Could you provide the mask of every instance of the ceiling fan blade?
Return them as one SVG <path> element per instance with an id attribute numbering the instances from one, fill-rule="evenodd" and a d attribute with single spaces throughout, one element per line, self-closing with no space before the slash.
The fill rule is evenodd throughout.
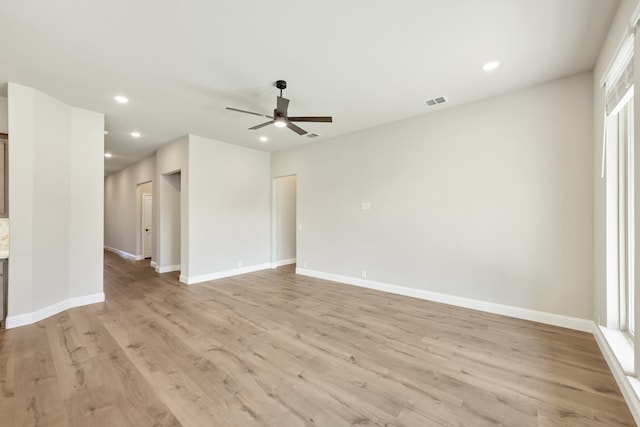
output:
<path id="1" fill-rule="evenodd" d="M 299 117 L 289 117 L 287 118 L 291 121 L 304 122 L 332 122 L 332 116 L 316 117 L 305 116 L 301 116 Z"/>
<path id="2" fill-rule="evenodd" d="M 306 131 L 294 124 L 288 121 L 287 122 L 287 127 L 300 135 L 303 135 L 307 133 L 307 131 Z"/>
<path id="3" fill-rule="evenodd" d="M 230 107 L 226 107 L 227 110 L 229 110 L 244 113 L 258 116 L 263 117 L 269 118 L 273 118 L 272 116 L 266 115 L 265 114 L 248 111 L 234 108 Z"/>
<path id="4" fill-rule="evenodd" d="M 278 95 L 277 100 L 277 111 L 286 117 L 288 108 L 289 100 Z"/>
<path id="5" fill-rule="evenodd" d="M 275 120 L 271 120 L 271 121 L 266 122 L 249 128 L 249 130 L 255 130 L 269 125 L 275 122 L 273 121 Z"/>

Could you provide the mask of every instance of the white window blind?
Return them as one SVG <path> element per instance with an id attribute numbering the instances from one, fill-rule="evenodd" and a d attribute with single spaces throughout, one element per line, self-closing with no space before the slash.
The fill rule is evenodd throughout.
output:
<path id="1" fill-rule="evenodd" d="M 617 108 L 621 107 L 623 99 L 632 95 L 631 90 L 633 86 L 634 64 L 634 49 L 635 31 L 630 31 L 630 33 L 622 40 L 614 60 L 609 66 L 601 82 L 605 89 L 604 106 L 604 120 L 602 154 L 601 177 L 604 178 L 605 172 L 606 134 L 607 124 L 607 117 L 617 112 Z M 637 16 L 632 22 L 638 23 Z M 630 28 L 635 30 L 635 24 Z M 640 14 L 640 3 L 638 9 Z"/>
<path id="2" fill-rule="evenodd" d="M 634 37 L 632 35 L 625 40 L 620 49 L 618 54 L 609 71 L 605 80 L 606 114 L 611 114 L 617 107 L 633 85 L 634 65 L 633 57 L 634 45 Z"/>

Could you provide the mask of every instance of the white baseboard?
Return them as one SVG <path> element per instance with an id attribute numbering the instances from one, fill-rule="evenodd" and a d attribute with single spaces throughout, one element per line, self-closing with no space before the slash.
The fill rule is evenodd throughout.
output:
<path id="1" fill-rule="evenodd" d="M 180 271 L 180 265 L 163 266 L 159 266 L 155 265 L 155 271 L 158 273 L 165 273 L 177 271 Z"/>
<path id="2" fill-rule="evenodd" d="M 95 294 L 79 297 L 70 298 L 68 299 L 30 313 L 7 317 L 6 322 L 6 328 L 9 329 L 21 326 L 32 324 L 44 319 L 52 316 L 71 308 L 97 303 L 106 301 L 104 293 Z"/>
<path id="3" fill-rule="evenodd" d="M 104 249 L 117 254 L 123 258 L 133 260 L 140 260 L 144 259 L 144 255 L 134 255 L 118 249 L 107 246 L 104 246 Z"/>
<path id="4" fill-rule="evenodd" d="M 266 263 L 250 266 L 229 270 L 207 274 L 202 275 L 192 276 L 180 275 L 179 281 L 189 285 L 207 281 L 219 279 L 253 272 L 257 271 L 271 268 L 271 263 Z"/>
<path id="5" fill-rule="evenodd" d="M 151 267 L 153 268 L 157 267 L 157 263 L 155 261 L 151 261 L 150 264 Z"/>
<path id="6" fill-rule="evenodd" d="M 598 345 L 619 387 L 636 423 L 640 426 L 640 402 L 638 394 L 640 383 L 637 378 L 627 375 L 615 355 L 600 327 L 594 322 L 592 331 Z"/>
<path id="7" fill-rule="evenodd" d="M 282 266 L 294 264 L 296 263 L 296 258 L 292 258 L 288 259 L 271 262 L 271 268 L 276 268 Z"/>
<path id="8" fill-rule="evenodd" d="M 308 276 L 327 280 L 406 296 L 473 309 L 496 314 L 553 325 L 591 333 L 593 329 L 592 321 L 573 317 L 528 309 L 456 296 L 394 285 L 362 279 L 304 269 L 296 268 L 296 274 Z"/>

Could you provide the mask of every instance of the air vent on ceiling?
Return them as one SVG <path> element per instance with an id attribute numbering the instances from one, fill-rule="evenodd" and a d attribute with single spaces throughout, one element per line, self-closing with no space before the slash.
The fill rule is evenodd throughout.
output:
<path id="1" fill-rule="evenodd" d="M 442 96 L 435 98 L 426 100 L 425 103 L 429 106 L 434 106 L 436 105 L 445 103 L 447 101 L 445 97 L 443 96 Z"/>
<path id="2" fill-rule="evenodd" d="M 306 137 L 311 138 L 315 138 L 321 135 L 317 134 L 318 133 L 308 133 L 307 132 Z"/>

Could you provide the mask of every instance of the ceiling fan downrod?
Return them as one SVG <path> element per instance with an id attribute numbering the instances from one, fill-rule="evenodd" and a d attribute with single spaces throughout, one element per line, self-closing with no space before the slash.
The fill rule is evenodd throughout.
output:
<path id="1" fill-rule="evenodd" d="M 286 89 L 287 85 L 286 81 L 282 80 L 277 80 L 275 83 L 276 89 L 277 87 L 280 91 L 280 97 L 282 97 L 282 93 L 283 89 Z"/>

